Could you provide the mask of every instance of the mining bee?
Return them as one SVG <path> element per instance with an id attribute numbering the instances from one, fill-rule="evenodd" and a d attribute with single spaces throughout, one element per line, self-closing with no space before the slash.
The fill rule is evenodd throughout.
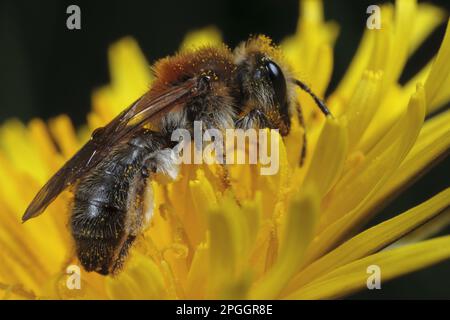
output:
<path id="1" fill-rule="evenodd" d="M 25 221 L 41 214 L 46 208 L 61 192 L 70 187 L 75 195 L 69 223 L 79 261 L 86 271 L 94 271 L 102 275 L 115 274 L 121 270 L 130 247 L 149 221 L 153 206 L 149 181 L 156 172 L 176 178 L 178 171 L 174 159 L 173 143 L 170 138 L 174 129 L 181 128 L 192 130 L 193 121 L 202 121 L 204 127 L 222 130 L 229 128 L 276 128 L 283 136 L 288 134 L 291 124 L 291 117 L 297 114 L 302 125 L 301 111 L 294 88 L 299 87 L 310 94 L 325 115 L 331 115 L 326 106 L 305 84 L 293 77 L 283 62 L 280 51 L 267 37 L 260 36 L 251 38 L 232 51 L 225 46 L 217 47 L 205 47 L 177 54 L 157 61 L 153 68 L 155 79 L 151 89 L 106 125 L 95 130 L 87 143 L 51 177 L 34 198 L 21 219 Z M 301 159 L 304 159 L 306 149 L 303 147 Z"/>

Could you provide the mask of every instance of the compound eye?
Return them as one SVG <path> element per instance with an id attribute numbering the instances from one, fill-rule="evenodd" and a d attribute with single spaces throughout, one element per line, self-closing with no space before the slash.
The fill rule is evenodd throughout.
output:
<path id="1" fill-rule="evenodd" d="M 269 60 L 265 62 L 266 68 L 274 90 L 276 100 L 280 105 L 282 107 L 285 105 L 287 97 L 286 81 L 284 76 L 280 68 L 277 64 Z"/>

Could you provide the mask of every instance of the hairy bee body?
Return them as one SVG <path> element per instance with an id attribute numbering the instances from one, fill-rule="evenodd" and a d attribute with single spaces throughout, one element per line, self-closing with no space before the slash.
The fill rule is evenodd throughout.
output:
<path id="1" fill-rule="evenodd" d="M 160 172 L 172 178 L 176 177 L 178 172 L 171 136 L 175 129 L 186 129 L 192 133 L 195 121 L 201 121 L 203 130 L 214 129 L 221 131 L 234 128 L 247 129 L 275 128 L 284 136 L 288 134 L 292 115 L 297 115 L 302 125 L 301 109 L 297 101 L 294 88 L 298 86 L 310 94 L 325 114 L 330 114 L 322 101 L 316 97 L 306 85 L 290 76 L 290 70 L 285 66 L 279 51 L 266 36 L 251 39 L 232 51 L 225 47 L 205 47 L 197 50 L 185 52 L 158 61 L 153 68 L 155 79 L 150 90 L 103 128 L 93 134 L 92 139 L 59 170 L 37 194 L 23 216 L 23 222 L 40 214 L 67 186 L 74 184 L 74 201 L 70 221 L 70 226 L 75 243 L 78 259 L 87 271 L 94 271 L 104 275 L 117 273 L 121 269 L 130 247 L 149 221 L 153 207 L 152 190 L 148 183 L 153 173 Z M 301 159 L 305 156 L 306 135 L 304 135 Z M 144 126 L 151 122 L 151 131 Z"/>
<path id="2" fill-rule="evenodd" d="M 223 51 L 208 48 L 192 56 L 181 56 L 177 59 L 162 60 L 156 67 L 157 81 L 152 87 L 150 94 L 157 95 L 159 91 L 167 90 L 184 79 L 204 75 L 224 79 L 224 81 L 211 83 L 210 94 L 188 101 L 182 110 L 166 114 L 155 124 L 157 132 L 143 130 L 128 142 L 117 147 L 89 173 L 81 179 L 76 188 L 74 204 L 71 217 L 71 229 L 75 241 L 78 258 L 85 269 L 103 274 L 115 273 L 120 270 L 130 246 L 149 220 L 144 217 L 151 208 L 144 208 L 152 205 L 152 200 L 144 194 L 152 189 L 147 187 L 147 181 L 152 172 L 160 171 L 175 178 L 176 172 L 170 149 L 163 150 L 170 145 L 173 130 L 181 128 L 192 131 L 194 121 L 201 120 L 205 129 L 214 128 L 226 129 L 234 126 L 235 111 L 234 100 L 231 96 L 230 84 L 225 81 L 230 78 L 233 68 L 232 62 Z"/>
<path id="3" fill-rule="evenodd" d="M 96 271 L 102 274 L 112 273 L 120 268 L 126 255 L 127 250 L 141 230 L 145 222 L 149 219 L 148 212 L 152 208 L 146 208 L 144 204 L 150 201 L 146 180 L 149 170 L 153 170 L 158 161 L 158 152 L 164 148 L 164 141 L 160 135 L 148 130 L 144 130 L 128 142 L 118 146 L 90 173 L 81 179 L 76 188 L 70 224 L 80 262 L 87 271 Z"/>

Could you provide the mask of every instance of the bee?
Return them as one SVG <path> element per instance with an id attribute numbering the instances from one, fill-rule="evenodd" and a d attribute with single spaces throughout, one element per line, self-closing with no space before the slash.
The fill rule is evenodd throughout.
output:
<path id="1" fill-rule="evenodd" d="M 148 224 L 153 208 L 151 188 L 148 184 L 154 175 L 159 173 L 175 179 L 178 173 L 171 134 L 175 129 L 182 128 L 192 132 L 194 121 L 202 121 L 204 129 L 214 128 L 221 130 L 232 128 L 278 129 L 282 136 L 288 135 L 291 124 L 291 117 L 296 114 L 303 125 L 301 110 L 296 97 L 295 88 L 299 87 L 309 93 L 324 114 L 331 115 L 326 106 L 304 83 L 292 77 L 283 60 L 279 49 L 265 35 L 251 38 L 232 51 L 224 45 L 220 47 L 205 47 L 181 53 L 157 61 L 154 66 L 155 81 L 147 92 L 105 126 L 95 130 L 87 143 L 53 175 L 37 194 L 26 210 L 22 218 L 24 222 L 41 214 L 62 191 L 70 188 L 74 195 L 69 224 L 74 241 L 78 259 L 86 271 L 93 271 L 102 275 L 117 274 L 122 269 L 128 253 L 135 240 Z M 301 159 L 305 156 L 307 143 L 303 143 Z"/>

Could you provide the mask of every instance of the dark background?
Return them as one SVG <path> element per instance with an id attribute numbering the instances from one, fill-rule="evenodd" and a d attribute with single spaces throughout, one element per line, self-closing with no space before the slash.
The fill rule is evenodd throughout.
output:
<path id="1" fill-rule="evenodd" d="M 159 1 L 41 1 L 18 1 L 0 0 L 0 123 L 11 116 L 26 121 L 34 117 L 48 118 L 61 113 L 68 113 L 77 125 L 82 124 L 90 107 L 90 97 L 93 89 L 108 83 L 107 49 L 110 44 L 126 35 L 131 35 L 137 39 L 147 58 L 150 62 L 176 51 L 186 31 L 214 24 L 223 32 L 225 42 L 232 47 L 252 34 L 263 33 L 269 35 L 277 42 L 295 31 L 298 15 L 298 0 L 270 0 L 248 1 L 241 0 Z M 325 0 L 325 18 L 337 21 L 341 28 L 335 51 L 335 68 L 328 93 L 336 86 L 356 49 L 367 18 L 366 7 L 378 1 L 339 1 Z M 351 298 L 450 298 L 450 261 L 382 284 L 382 290 L 375 290 L 359 293 Z M 427 199 L 449 185 L 450 178 L 448 158 L 435 167 L 384 210 L 372 224 L 409 208 Z M 401 79 L 402 83 L 420 69 L 437 51 L 444 35 L 445 26 L 441 25 L 410 60 Z M 66 7 L 72 3 L 81 7 L 81 30 L 71 31 L 66 28 Z M 449 2 L 445 0 L 430 1 L 450 10 Z M 441 234 L 450 234 L 449 228 Z"/>

